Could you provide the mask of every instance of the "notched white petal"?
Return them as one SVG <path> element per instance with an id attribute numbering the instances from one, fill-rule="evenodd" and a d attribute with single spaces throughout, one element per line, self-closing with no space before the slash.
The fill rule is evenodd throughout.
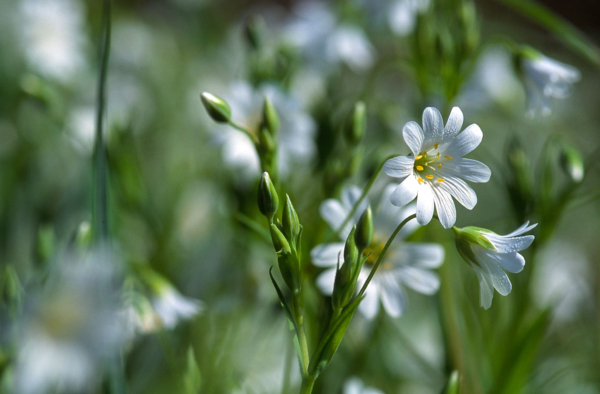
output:
<path id="1" fill-rule="evenodd" d="M 396 178 L 404 178 L 409 175 L 412 174 L 414 165 L 414 156 L 399 156 L 390 159 L 386 161 L 383 167 L 383 171 L 389 176 Z"/>
<path id="2" fill-rule="evenodd" d="M 415 121 L 407 122 L 403 128 L 403 137 L 405 142 L 411 150 L 414 156 L 416 156 L 420 153 L 425 136 L 423 131 L 419 125 Z"/>
<path id="3" fill-rule="evenodd" d="M 391 203 L 396 206 L 403 206 L 407 204 L 413 200 L 417 196 L 418 190 L 418 182 L 415 177 L 411 175 L 404 180 L 395 190 L 392 194 L 390 198 Z"/>

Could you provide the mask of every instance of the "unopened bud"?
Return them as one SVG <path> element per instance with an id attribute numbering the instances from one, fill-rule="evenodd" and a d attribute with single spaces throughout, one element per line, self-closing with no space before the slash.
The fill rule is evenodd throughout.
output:
<path id="1" fill-rule="evenodd" d="M 296 248 L 301 230 L 301 227 L 298 216 L 294 208 L 288 195 L 286 193 L 286 201 L 283 210 L 282 221 L 283 231 L 285 235 L 290 241 L 295 249 Z"/>
<path id="2" fill-rule="evenodd" d="M 279 253 L 284 251 L 291 254 L 291 249 L 288 241 L 277 225 L 271 223 L 270 227 L 270 231 L 273 244 L 275 251 Z"/>
<path id="3" fill-rule="evenodd" d="M 565 144 L 561 144 L 560 161 L 561 167 L 566 174 L 573 182 L 577 183 L 581 181 L 584 177 L 585 173 L 585 167 L 583 158 L 580 152 L 575 148 L 571 146 Z"/>
<path id="4" fill-rule="evenodd" d="M 261 16 L 257 15 L 251 15 L 246 19 L 244 27 L 244 35 L 248 43 L 253 49 L 257 49 L 261 46 L 263 39 L 265 28 L 265 24 L 264 20 Z"/>
<path id="5" fill-rule="evenodd" d="M 352 114 L 352 118 L 349 126 L 344 129 L 344 136 L 349 145 L 353 146 L 358 145 L 365 133 L 367 120 L 366 115 L 366 107 L 364 103 L 360 101 L 355 104 L 354 109 Z"/>
<path id="6" fill-rule="evenodd" d="M 369 247 L 372 241 L 373 235 L 373 225 L 372 212 L 370 206 L 368 206 L 361 216 L 359 220 L 356 228 L 355 239 L 355 243 L 359 250 L 364 250 Z"/>
<path id="7" fill-rule="evenodd" d="M 264 100 L 263 111 L 262 125 L 267 128 L 268 131 L 274 136 L 276 136 L 279 129 L 280 123 L 279 117 L 275 108 L 269 98 L 265 96 Z"/>
<path id="8" fill-rule="evenodd" d="M 228 123 L 231 119 L 231 109 L 228 103 L 223 99 L 217 96 L 207 92 L 203 92 L 201 95 L 201 100 L 206 110 L 209 115 L 215 122 L 220 123 Z"/>
<path id="9" fill-rule="evenodd" d="M 271 133 L 270 134 L 269 130 L 264 127 L 260 129 L 259 136 L 259 142 L 258 149 L 261 154 L 269 154 L 275 152 L 276 148 L 276 144 Z"/>
<path id="10" fill-rule="evenodd" d="M 265 216 L 270 219 L 275 215 L 278 209 L 279 204 L 279 200 L 277 192 L 271 180 L 268 172 L 263 172 L 259 185 L 258 192 L 258 197 L 257 201 L 260 212 Z"/>
<path id="11" fill-rule="evenodd" d="M 334 284 L 334 290 L 332 296 L 332 303 L 335 308 L 343 308 L 350 300 L 355 291 L 357 275 L 354 274 L 358 268 L 359 252 L 354 242 L 356 227 L 353 228 L 347 238 L 344 249 L 344 260 L 343 265 L 339 268 L 339 262 Z"/>

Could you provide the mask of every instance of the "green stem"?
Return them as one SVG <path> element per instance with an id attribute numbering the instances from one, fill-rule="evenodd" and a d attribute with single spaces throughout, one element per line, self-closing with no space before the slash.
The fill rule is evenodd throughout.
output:
<path id="1" fill-rule="evenodd" d="M 97 112 L 93 161 L 94 177 L 93 210 L 92 215 L 94 236 L 97 241 L 106 241 L 108 238 L 108 202 L 107 171 L 108 173 L 106 150 L 103 132 L 104 126 L 104 112 L 106 104 L 106 98 L 105 96 L 108 62 L 110 51 L 111 29 L 111 5 L 110 0 L 104 0 L 102 20 L 103 29 L 100 47 L 100 62 L 97 97 Z"/>
<path id="2" fill-rule="evenodd" d="M 304 324 L 302 310 L 302 302 L 301 291 L 293 294 L 293 299 L 294 315 L 298 329 L 298 339 L 301 352 L 301 364 L 302 372 L 303 376 L 307 376 L 309 363 L 309 356 L 307 340 L 306 335 L 304 328 Z"/>
<path id="3" fill-rule="evenodd" d="M 244 127 L 237 124 L 232 121 L 229 121 L 229 125 L 237 130 L 242 132 L 247 135 L 254 144 L 258 143 L 257 142 L 257 138 L 245 128 Z"/>
<path id="4" fill-rule="evenodd" d="M 416 218 L 416 213 L 408 217 L 399 224 L 390 237 L 386 243 L 382 251 L 372 269 L 368 277 L 360 291 L 357 297 L 359 298 L 363 296 L 370 282 L 377 271 L 386 254 L 388 250 L 398 233 L 404 226 L 407 223 L 411 220 Z"/>
<path id="5" fill-rule="evenodd" d="M 308 377 L 303 378 L 302 385 L 301 384 L 300 394 L 311 394 L 313 389 L 316 378 L 317 377 L 310 376 L 306 376 Z"/>
<path id="6" fill-rule="evenodd" d="M 383 160 L 380 164 L 375 172 L 365 187 L 359 199 L 355 203 L 340 227 L 336 230 L 334 234 L 327 238 L 325 242 L 329 242 L 334 239 L 338 237 L 343 228 L 348 224 L 357 210 L 362 201 L 364 200 L 375 181 L 377 177 L 381 171 L 385 163 L 390 159 L 401 155 L 390 155 Z"/>

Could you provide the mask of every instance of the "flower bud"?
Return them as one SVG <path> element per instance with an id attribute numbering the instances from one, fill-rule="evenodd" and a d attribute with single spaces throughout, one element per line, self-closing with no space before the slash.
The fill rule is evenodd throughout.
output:
<path id="1" fill-rule="evenodd" d="M 259 185 L 258 192 L 258 197 L 257 201 L 260 212 L 267 218 L 272 219 L 276 213 L 278 209 L 279 204 L 279 200 L 277 192 L 271 180 L 268 172 L 263 172 Z"/>
<path id="2" fill-rule="evenodd" d="M 215 122 L 220 123 L 228 123 L 231 119 L 231 109 L 229 105 L 226 101 L 221 98 L 217 96 L 207 92 L 203 92 L 201 95 L 201 100 L 206 110 L 209 115 Z"/>
<path id="3" fill-rule="evenodd" d="M 362 251 L 369 247 L 372 241 L 373 237 L 373 225 L 372 212 L 370 206 L 368 206 L 361 216 L 356 227 L 355 240 L 356 245 L 359 250 Z"/>
<path id="4" fill-rule="evenodd" d="M 277 225 L 271 224 L 270 228 L 273 244 L 277 253 L 279 269 L 286 284 L 293 292 L 298 291 L 300 286 L 300 266 L 298 258 L 294 255 L 286 238 Z"/>
<path id="5" fill-rule="evenodd" d="M 277 225 L 271 223 L 270 227 L 270 231 L 274 248 L 277 253 L 284 251 L 291 254 L 291 249 L 288 241 Z"/>
<path id="6" fill-rule="evenodd" d="M 292 245 L 295 250 L 299 243 L 299 236 L 301 232 L 301 227 L 298 216 L 294 208 L 288 195 L 286 193 L 286 201 L 283 209 L 282 224 L 283 228 L 283 232 Z"/>
<path id="7" fill-rule="evenodd" d="M 259 15 L 251 15 L 245 20 L 244 29 L 244 35 L 249 45 L 254 49 L 259 49 L 263 41 L 264 34 L 265 28 L 265 23 L 263 18 Z"/>
<path id="8" fill-rule="evenodd" d="M 334 284 L 334 288 L 332 298 L 332 303 L 334 308 L 342 308 L 350 301 L 355 289 L 357 276 L 355 272 L 358 268 L 359 252 L 355 244 L 354 238 L 356 229 L 354 226 L 347 238 L 344 249 L 344 260 L 343 265 L 339 268 L 339 261 Z"/>
<path id="9" fill-rule="evenodd" d="M 261 155 L 265 155 L 274 153 L 276 149 L 276 144 L 271 133 L 264 126 L 260 130 L 259 135 L 258 150 Z"/>
<path id="10" fill-rule="evenodd" d="M 575 148 L 571 146 L 567 145 L 563 143 L 561 146 L 560 159 L 560 163 L 561 167 L 565 173 L 573 182 L 577 183 L 581 181 L 584 177 L 585 171 L 584 161 L 580 152 Z"/>
<path id="11" fill-rule="evenodd" d="M 276 136 L 280 125 L 280 121 L 277 112 L 270 99 L 265 96 L 264 100 L 262 120 L 262 126 L 267 128 L 266 129 L 270 132 L 272 136 Z"/>
<path id="12" fill-rule="evenodd" d="M 354 109 L 352 114 L 352 118 L 349 126 L 344 129 L 344 136 L 346 140 L 349 145 L 354 146 L 358 145 L 365 133 L 367 120 L 366 115 L 366 107 L 364 103 L 360 101 L 355 104 Z"/>

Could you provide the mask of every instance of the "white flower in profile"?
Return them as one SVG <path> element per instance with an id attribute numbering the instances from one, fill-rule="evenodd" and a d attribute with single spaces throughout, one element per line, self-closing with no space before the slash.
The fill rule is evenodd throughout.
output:
<path id="1" fill-rule="evenodd" d="M 330 8 L 324 2 L 307 1 L 298 3 L 292 11 L 293 17 L 284 28 L 283 35 L 285 40 L 300 49 L 307 61 L 309 67 L 327 70 L 331 67 L 343 62 L 354 71 L 361 71 L 371 67 L 375 59 L 375 50 L 363 31 L 357 26 L 346 24 L 339 24 Z"/>
<path id="2" fill-rule="evenodd" d="M 173 286 L 163 286 L 151 299 L 152 304 L 163 325 L 167 329 L 173 329 L 182 320 L 188 320 L 196 316 L 202 309 L 202 303 L 198 300 L 182 296 Z"/>
<path id="3" fill-rule="evenodd" d="M 388 22 L 393 33 L 399 36 L 404 36 L 413 32 L 416 26 L 418 14 L 423 13 L 429 8 L 430 0 L 398 0 L 393 3 L 388 14 Z"/>
<path id="4" fill-rule="evenodd" d="M 444 228 L 451 228 L 456 220 L 456 211 L 452 196 L 468 209 L 472 209 L 477 203 L 476 193 L 464 180 L 479 183 L 487 182 L 491 175 L 490 169 L 480 161 L 462 158 L 480 144 L 483 135 L 481 129 L 475 124 L 470 125 L 460 134 L 464 116 L 458 107 L 453 108 L 445 127 L 440 113 L 436 108 L 428 107 L 423 113 L 423 128 L 417 123 L 413 121 L 406 123 L 403 129 L 403 138 L 413 153 L 407 156 L 399 156 L 388 160 L 384 165 L 383 170 L 387 175 L 397 178 L 406 178 L 396 189 L 391 196 L 391 203 L 397 206 L 404 206 L 417 197 L 417 220 L 422 226 L 430 222 L 436 209 L 440 222 Z"/>
<path id="5" fill-rule="evenodd" d="M 258 135 L 258 127 L 261 121 L 264 97 L 268 97 L 277 111 L 280 121 L 278 151 L 279 167 L 281 174 L 285 175 L 290 169 L 293 163 L 306 163 L 313 157 L 315 150 L 314 135 L 316 131 L 316 125 L 313 119 L 303 108 L 300 102 L 277 86 L 270 84 L 255 89 L 247 81 L 237 81 L 232 84 L 230 89 L 223 97 L 231 107 L 232 117 L 235 123 L 247 128 L 253 135 Z M 217 142 L 222 144 L 224 161 L 233 168 L 242 170 L 248 175 L 258 176 L 260 172 L 260 166 L 258 157 L 252 141 L 243 133 L 233 129 L 229 126 L 218 126 L 216 133 Z"/>
<path id="6" fill-rule="evenodd" d="M 377 389 L 370 387 L 366 387 L 362 381 L 356 377 L 352 377 L 344 383 L 343 394 L 384 394 L 383 392 Z"/>
<path id="7" fill-rule="evenodd" d="M 108 253 L 96 251 L 82 258 L 71 257 L 63 260 L 58 266 L 58 271 L 52 273 L 43 293 L 34 297 L 17 330 L 18 344 L 15 369 L 15 382 L 16 392 L 27 394 L 39 394 L 53 392 L 58 389 L 64 392 L 77 392 L 90 391 L 101 382 L 105 365 L 119 355 L 120 348 L 126 337 L 125 328 L 118 316 L 119 306 L 119 277 L 114 256 Z"/>
<path id="8" fill-rule="evenodd" d="M 520 59 L 521 76 L 523 80 L 528 98 L 528 114 L 531 118 L 539 111 L 543 115 L 549 115 L 551 112 L 550 98 L 563 99 L 569 96 L 572 89 L 572 85 L 580 80 L 581 76 L 579 70 L 574 67 L 550 58 L 530 48 L 526 48 L 521 53 Z"/>
<path id="9" fill-rule="evenodd" d="M 85 20 L 81 2 L 70 0 L 23 0 L 20 5 L 23 22 L 23 36 L 26 59 L 32 68 L 44 75 L 65 82 L 72 78 L 86 63 L 85 57 L 87 41 L 83 27 Z"/>
<path id="10" fill-rule="evenodd" d="M 388 314 L 393 317 L 399 317 L 405 309 L 407 298 L 403 284 L 422 294 L 433 294 L 439 289 L 439 278 L 431 269 L 439 267 L 444 260 L 444 250 L 440 245 L 432 243 L 409 243 L 401 241 L 413 232 L 419 226 L 413 222 L 409 222 L 400 232 L 388 251 L 386 257 L 375 274 L 365 293 L 365 298 L 359 306 L 361 312 L 368 320 L 373 318 L 378 314 L 380 301 Z M 359 275 L 357 286 L 357 290 L 362 287 L 390 235 L 403 220 L 414 213 L 414 207 L 395 207 L 390 202 L 390 195 L 396 186 L 389 185 L 384 192 L 374 218 L 374 238 L 372 244 L 364 253 L 371 253 Z M 311 252 L 312 263 L 319 267 L 327 268 L 317 279 L 317 285 L 323 294 L 330 295 L 333 291 L 338 257 L 343 264 L 344 242 L 316 245 Z M 354 186 L 343 189 L 341 202 L 333 199 L 326 200 L 321 205 L 320 209 L 323 219 L 335 230 L 339 229 L 344 220 L 350 212 L 353 205 L 358 199 L 361 193 L 360 189 Z M 365 201 L 346 227 L 340 231 L 340 239 L 345 240 L 353 225 L 357 223 L 367 204 Z"/>
<path id="11" fill-rule="evenodd" d="M 525 264 L 525 259 L 519 252 L 529 247 L 534 240 L 534 235 L 521 236 L 538 225 L 536 223 L 530 226 L 528 221 L 516 230 L 506 235 L 498 235 L 486 229 L 474 227 L 466 227 L 461 229 L 453 227 L 456 237 L 457 249 L 466 262 L 470 264 L 475 271 L 480 284 L 480 305 L 487 310 L 491 305 L 495 288 L 504 297 L 512 291 L 512 285 L 504 270 L 513 273 L 521 272 Z"/>

